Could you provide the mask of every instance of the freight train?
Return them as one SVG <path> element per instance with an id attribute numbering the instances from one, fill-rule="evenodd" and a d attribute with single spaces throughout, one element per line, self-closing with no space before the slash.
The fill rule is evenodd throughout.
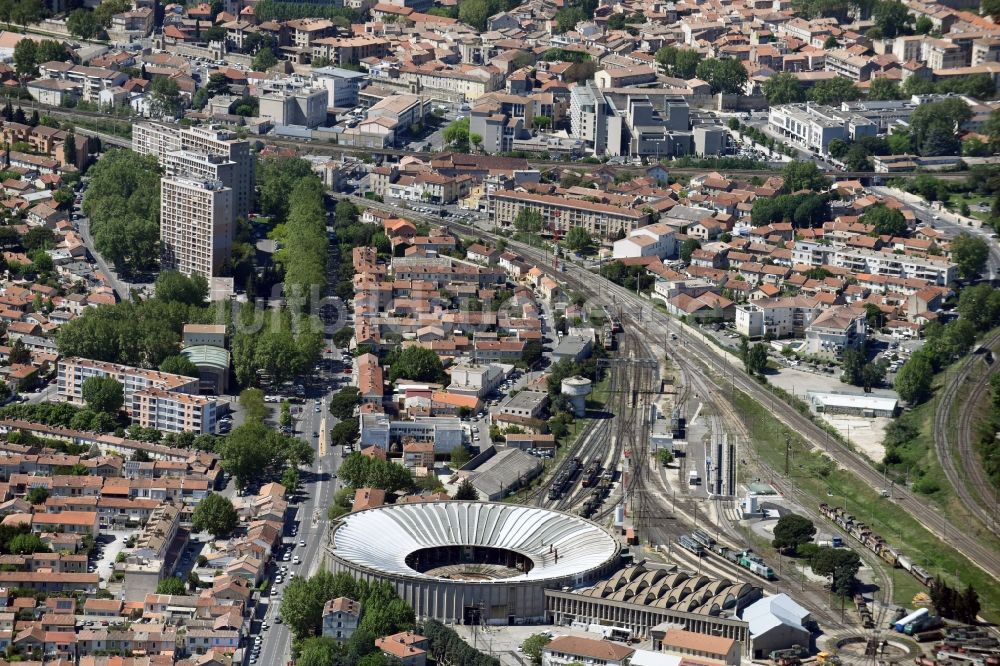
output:
<path id="1" fill-rule="evenodd" d="M 689 536 L 680 538 L 687 538 L 693 543 L 701 547 L 703 552 L 708 552 L 723 558 L 750 572 L 759 577 L 772 581 L 777 579 L 773 569 L 765 564 L 761 557 L 749 550 L 732 549 L 724 545 L 719 544 L 716 540 L 702 530 L 697 530 Z M 679 538 L 678 542 L 684 546 Z"/>
<path id="2" fill-rule="evenodd" d="M 925 569 L 913 563 L 911 559 L 885 541 L 882 537 L 875 533 L 866 525 L 858 521 L 843 508 L 822 503 L 820 507 L 821 513 L 839 526 L 852 537 L 891 566 L 902 568 L 911 574 L 921 584 L 929 587 L 934 578 Z"/>
<path id="3" fill-rule="evenodd" d="M 566 467 L 557 473 L 548 492 L 548 499 L 553 500 L 560 499 L 569 488 L 581 465 L 579 457 L 575 457 L 567 463 Z"/>

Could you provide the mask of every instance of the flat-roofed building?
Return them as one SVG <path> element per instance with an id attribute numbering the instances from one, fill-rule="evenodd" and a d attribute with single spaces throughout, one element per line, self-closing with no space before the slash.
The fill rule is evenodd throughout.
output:
<path id="1" fill-rule="evenodd" d="M 90 377 L 110 377 L 122 384 L 125 398 L 124 407 L 131 414 L 132 397 L 135 392 L 151 389 L 179 392 L 194 395 L 198 393 L 198 379 L 159 371 L 75 357 L 67 357 L 60 360 L 58 365 L 57 394 L 71 404 L 83 405 L 82 384 Z"/>
<path id="2" fill-rule="evenodd" d="M 160 231 L 162 268 L 177 270 L 187 276 L 198 274 L 208 278 L 220 275 L 224 263 L 230 258 L 234 231 L 233 190 L 219 181 L 196 180 L 178 177 L 163 177 L 161 181 L 161 210 Z"/>
<path id="3" fill-rule="evenodd" d="M 153 389 L 149 389 L 133 393 L 131 410 L 134 415 L 133 420 L 141 426 L 167 432 L 177 432 L 214 433 L 217 419 L 217 400 L 203 396 Z"/>

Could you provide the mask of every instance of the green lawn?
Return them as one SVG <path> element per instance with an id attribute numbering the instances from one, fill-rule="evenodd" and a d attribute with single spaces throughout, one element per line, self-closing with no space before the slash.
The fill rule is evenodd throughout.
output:
<path id="1" fill-rule="evenodd" d="M 947 208 L 957 213 L 959 212 L 963 202 L 969 205 L 971 216 L 983 220 L 990 218 L 990 207 L 992 203 L 992 198 L 984 196 L 974 195 L 970 195 L 967 199 L 963 194 L 955 193 L 950 195 L 949 199 L 945 204 Z M 977 204 L 986 204 L 986 209 L 980 209 Z"/>

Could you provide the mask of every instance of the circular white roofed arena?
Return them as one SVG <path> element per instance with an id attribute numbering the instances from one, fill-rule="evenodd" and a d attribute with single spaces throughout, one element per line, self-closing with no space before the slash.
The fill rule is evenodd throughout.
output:
<path id="1" fill-rule="evenodd" d="M 507 624 L 545 618 L 544 590 L 587 585 L 620 568 L 620 546 L 616 539 L 598 525 L 567 513 L 523 506 L 481 502 L 441 501 L 385 506 L 346 515 L 334 529 L 330 551 L 333 570 L 372 581 L 384 580 L 393 584 L 398 594 L 414 608 L 416 615 L 447 622 Z"/>

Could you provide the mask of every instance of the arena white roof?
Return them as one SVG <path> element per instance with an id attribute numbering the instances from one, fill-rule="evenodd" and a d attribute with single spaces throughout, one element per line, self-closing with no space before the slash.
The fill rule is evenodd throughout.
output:
<path id="1" fill-rule="evenodd" d="M 334 534 L 334 553 L 341 559 L 388 574 L 433 579 L 437 578 L 414 570 L 405 563 L 406 555 L 421 549 L 454 545 L 483 546 L 514 551 L 530 558 L 535 565 L 528 573 L 506 580 L 510 582 L 535 581 L 572 576 L 603 565 L 617 553 L 618 545 L 615 539 L 599 526 L 572 515 L 538 508 L 496 503 L 453 501 L 440 501 L 386 506 L 347 515 Z M 554 552 L 550 553 L 550 546 L 558 552 L 558 563 Z"/>

